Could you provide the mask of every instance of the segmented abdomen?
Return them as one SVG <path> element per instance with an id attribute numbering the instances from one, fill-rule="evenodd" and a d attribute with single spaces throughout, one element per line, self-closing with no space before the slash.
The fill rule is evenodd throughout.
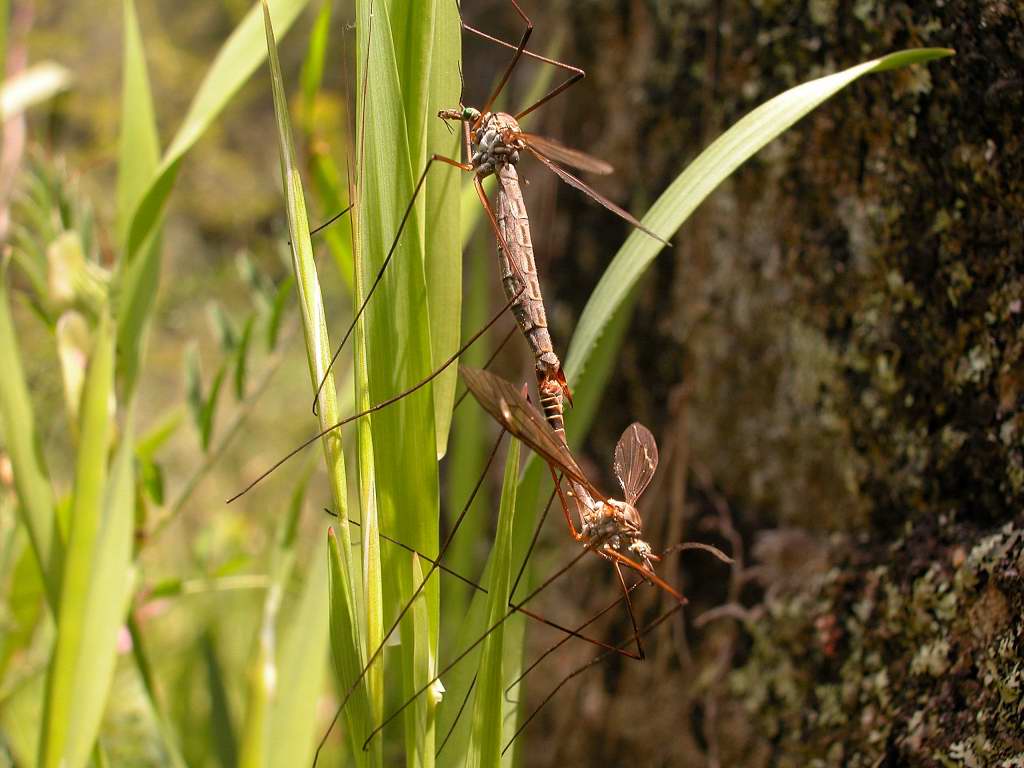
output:
<path id="1" fill-rule="evenodd" d="M 507 164 L 500 167 L 497 173 L 498 185 L 496 201 L 496 219 L 501 237 L 508 246 L 507 254 L 499 239 L 498 251 L 503 287 L 509 301 L 525 287 L 512 308 L 518 323 L 535 355 L 538 371 L 555 376 L 560 369 L 560 363 L 554 352 L 547 326 L 546 315 L 534 257 L 529 221 L 515 168 Z"/>
<path id="2" fill-rule="evenodd" d="M 562 378 L 560 361 L 554 351 L 547 325 L 546 315 L 533 250 L 529 221 L 516 170 L 513 165 L 505 164 L 497 169 L 496 219 L 501 237 L 508 246 L 508 253 L 498 240 L 498 254 L 503 286 L 508 300 L 519 295 L 512 308 L 517 321 L 534 353 L 542 406 L 549 423 L 559 433 L 563 433 L 562 404 Z"/>

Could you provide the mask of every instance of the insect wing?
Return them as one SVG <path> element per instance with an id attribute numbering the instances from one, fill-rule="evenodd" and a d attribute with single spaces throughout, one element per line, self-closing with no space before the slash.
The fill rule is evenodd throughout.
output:
<path id="1" fill-rule="evenodd" d="M 570 148 L 550 138 L 531 133 L 521 132 L 517 134 L 528 144 L 548 158 L 587 172 L 604 175 L 612 173 L 614 169 L 609 163 L 575 149 Z"/>
<path id="2" fill-rule="evenodd" d="M 638 422 L 633 422 L 623 433 L 615 448 L 614 471 L 623 489 L 626 502 L 633 505 L 642 494 L 655 474 L 659 459 L 658 448 L 654 437 L 648 429 Z"/>
<path id="3" fill-rule="evenodd" d="M 573 480 L 590 489 L 591 485 L 565 445 L 540 414 L 511 383 L 487 371 L 460 366 L 462 376 L 473 395 L 498 423 L 550 463 L 560 469 Z"/>
<path id="4" fill-rule="evenodd" d="M 587 195 L 595 201 L 646 234 L 667 246 L 671 244 L 639 222 L 635 217 L 594 190 L 582 181 L 554 162 L 531 144 L 527 144 L 527 148 L 545 165 L 557 175 L 566 183 Z"/>

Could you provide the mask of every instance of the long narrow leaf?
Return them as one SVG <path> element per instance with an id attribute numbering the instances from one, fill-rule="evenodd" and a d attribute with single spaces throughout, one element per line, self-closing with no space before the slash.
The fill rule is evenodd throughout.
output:
<path id="1" fill-rule="evenodd" d="M 501 759 L 504 689 L 502 674 L 504 626 L 490 633 L 485 641 L 477 675 L 476 705 L 473 713 L 472 736 L 467 765 L 471 768 L 482 768 L 499 765 Z M 506 613 L 511 581 L 512 536 L 517 494 L 520 448 L 520 441 L 513 439 L 509 443 L 496 536 L 488 585 L 488 628 L 502 620 Z"/>
<path id="2" fill-rule="evenodd" d="M 412 13 L 412 6 L 378 0 L 360 0 L 356 5 L 357 39 L 356 81 L 357 165 L 360 268 L 367 277 L 376 275 L 392 243 L 413 192 L 414 176 L 422 167 L 424 146 L 410 146 L 403 92 L 411 83 L 400 81 L 399 54 L 420 39 L 424 15 L 419 11 L 395 25 L 390 13 Z M 375 494 L 382 530 L 431 557 L 436 553 L 439 499 L 432 387 L 428 386 L 373 416 Z M 427 295 L 424 272 L 423 217 L 425 202 L 421 196 L 412 210 L 385 277 L 368 307 L 366 329 L 367 372 L 371 402 L 380 402 L 421 380 L 431 371 L 432 361 Z M 412 578 L 409 559 L 389 549 L 382 550 L 384 613 L 393 616 L 409 597 Z M 427 722 L 426 702 L 421 699 L 403 712 L 405 753 L 410 761 L 418 754 L 432 762 L 434 732 L 416 733 L 417 723 Z M 404 641 L 399 650 L 402 667 L 403 695 L 408 696 L 426 680 L 414 680 L 416 641 L 408 642 L 416 626 L 408 615 L 400 628 Z M 439 592 L 436 578 L 424 589 L 431 646 L 436 649 Z"/>
<path id="3" fill-rule="evenodd" d="M 184 119 L 161 162 L 157 173 L 152 179 L 132 214 L 126 244 L 127 260 L 131 261 L 149 236 L 162 213 L 167 197 L 173 187 L 180 161 L 216 118 L 242 85 L 263 61 L 266 53 L 259 7 L 254 7 L 238 26 L 220 50 L 198 90 Z M 286 32 L 309 0 L 278 0 L 269 2 L 279 35 Z"/>
<path id="4" fill-rule="evenodd" d="M 76 686 L 79 664 L 93 663 L 83 656 L 88 600 L 103 509 L 103 495 L 107 477 L 107 456 L 112 426 L 109 409 L 113 383 L 114 342 L 112 325 L 108 316 L 104 316 L 96 333 L 80 409 L 80 442 L 77 456 L 69 536 L 61 589 L 56 642 L 48 673 L 46 701 L 40 747 L 39 766 L 80 765 L 71 759 L 84 757 L 71 752 L 71 747 L 80 745 L 80 738 L 72 733 L 72 719 L 81 702 Z"/>
<path id="5" fill-rule="evenodd" d="M 346 596 L 347 586 L 343 573 L 344 566 L 337 536 L 333 527 L 328 533 L 329 608 L 331 647 L 340 690 L 347 692 L 358 674 L 361 664 L 361 656 L 350 656 L 347 649 L 352 628 L 352 612 Z M 365 688 L 357 685 L 345 710 L 345 727 L 343 735 L 347 740 L 356 763 L 360 765 L 368 764 L 366 754 L 362 749 L 362 735 L 366 733 L 372 720 L 365 714 L 371 711 Z"/>
<path id="6" fill-rule="evenodd" d="M 276 695 L 271 708 L 268 766 L 309 765 L 312 759 L 313 739 L 317 725 L 316 715 L 326 669 L 329 626 L 327 560 L 322 556 L 316 558 L 306 574 L 301 598 L 284 629 L 277 662 L 279 677 Z"/>
<path id="7" fill-rule="evenodd" d="M 332 349 L 327 332 L 322 297 L 313 254 L 301 181 L 297 165 L 282 76 L 275 43 L 270 10 L 267 1 L 263 0 L 262 4 L 280 146 L 280 155 L 294 270 L 300 301 L 311 383 L 315 393 L 330 364 Z M 342 684 L 346 688 L 356 680 L 363 660 L 356 621 L 356 605 L 349 528 L 345 464 L 340 435 L 335 431 L 322 439 L 334 504 L 338 514 L 338 534 L 341 546 L 337 549 L 340 567 L 336 573 L 332 570 L 332 610 L 339 620 L 332 622 L 332 636 Z M 328 374 L 320 396 L 319 418 L 322 428 L 337 422 L 340 418 L 334 379 Z M 345 709 L 350 732 L 368 720 L 364 699 L 358 697 L 355 706 Z M 355 758 L 362 764 L 366 759 L 361 751 Z"/>
<path id="8" fill-rule="evenodd" d="M 56 522 L 54 497 L 39 445 L 29 393 L 22 365 L 17 336 L 10 311 L 6 264 L 0 263 L 0 346 L 4 351 L 4 362 L 0 369 L 0 413 L 7 450 L 11 456 L 20 518 L 27 532 L 45 587 L 50 608 L 56 613 L 63 558 L 62 537 Z"/>
<path id="9" fill-rule="evenodd" d="M 122 71 L 123 78 L 117 196 L 118 204 L 118 240 L 123 243 L 126 237 L 131 215 L 153 177 L 159 162 L 160 148 L 152 97 L 145 60 L 143 44 L 133 0 L 123 0 L 124 45 Z"/>
<path id="10" fill-rule="evenodd" d="M 794 87 L 753 110 L 718 138 L 691 163 L 659 198 L 643 218 L 644 225 L 666 239 L 673 236 L 699 204 L 740 165 L 810 111 L 862 76 L 949 56 L 953 52 L 947 49 L 917 49 L 894 53 Z M 591 296 L 581 316 L 566 359 L 566 372 L 571 381 L 579 382 L 577 403 L 580 410 L 589 412 L 596 400 L 590 393 L 593 389 L 584 375 L 591 355 L 599 343 L 609 321 L 662 248 L 661 244 L 638 232 L 633 232 L 611 262 Z M 577 415 L 577 426 L 582 418 Z"/>
<path id="11" fill-rule="evenodd" d="M 436 368 L 451 356 L 459 346 L 462 290 L 462 271 L 460 183 L 464 173 L 446 164 L 435 163 L 426 187 L 425 237 L 424 242 L 432 357 L 432 367 Z M 436 117 L 439 110 L 457 105 L 460 97 L 461 29 L 458 7 L 453 1 L 437 0 L 433 27 L 433 50 L 430 62 L 430 79 L 425 108 L 428 150 L 458 159 L 461 151 L 461 131 L 450 132 L 447 125 Z M 453 366 L 433 382 L 436 442 L 438 458 L 445 455 L 451 421 L 458 370 Z"/>
<path id="12" fill-rule="evenodd" d="M 82 639 L 74 686 L 74 707 L 70 725 L 65 766 L 84 765 L 97 740 L 108 694 L 112 684 L 117 653 L 117 641 L 127 610 L 135 578 L 132 558 L 135 500 L 133 433 L 133 420 L 130 416 L 126 421 L 121 443 L 114 461 L 104 497 L 102 522 L 95 548 L 84 615 Z"/>
<path id="13" fill-rule="evenodd" d="M 160 268 L 160 222 L 182 159 L 266 56 L 266 48 L 262 38 L 259 7 L 254 7 L 225 43 L 200 86 L 178 131 L 157 168 L 148 168 L 146 161 L 119 190 L 119 202 L 131 207 L 119 211 L 118 226 L 123 252 L 115 279 L 116 312 L 120 331 L 118 343 L 122 352 L 119 373 L 129 397 L 137 379 L 145 330 L 159 280 Z M 122 150 L 128 137 L 146 153 L 150 148 L 143 100 L 144 68 L 137 31 L 126 7 L 126 74 L 125 103 L 143 109 L 143 117 L 127 119 Z M 308 0 L 277 0 L 273 5 L 281 32 L 289 27 Z"/>

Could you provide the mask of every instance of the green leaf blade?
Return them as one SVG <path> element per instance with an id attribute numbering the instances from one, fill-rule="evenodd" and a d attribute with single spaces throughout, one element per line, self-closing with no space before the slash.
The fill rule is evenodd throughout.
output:
<path id="1" fill-rule="evenodd" d="M 262 6 L 275 112 L 277 121 L 281 165 L 292 254 L 292 264 L 298 290 L 311 384 L 314 392 L 320 391 L 318 415 L 322 429 L 340 421 L 340 413 L 333 375 L 327 374 L 332 356 L 319 281 L 309 231 L 304 195 L 297 163 L 282 74 L 277 53 L 270 9 L 267 0 L 263 0 Z M 335 430 L 322 439 L 334 506 L 338 513 L 337 534 L 331 530 L 331 637 L 341 689 L 346 690 L 356 681 L 363 664 L 363 655 L 356 618 L 358 602 L 354 590 L 356 580 L 352 563 L 348 515 L 346 471 L 340 433 Z M 345 710 L 346 731 L 353 740 L 369 720 L 367 701 L 360 688 Z M 360 749 L 354 754 L 357 764 L 366 765 L 367 755 Z"/>
<path id="2" fill-rule="evenodd" d="M 7 450 L 11 457 L 20 518 L 28 534 L 31 547 L 45 586 L 48 602 L 52 611 L 57 613 L 64 549 L 55 511 L 55 500 L 42 454 L 27 383 L 21 361 L 17 334 L 10 311 L 7 265 L 0 263 L 0 345 L 4 350 L 4 365 L 0 366 L 0 415 Z"/>
<path id="3" fill-rule="evenodd" d="M 501 761 L 504 691 L 502 674 L 504 653 L 504 627 L 500 626 L 490 633 L 484 642 L 477 677 L 476 705 L 473 713 L 472 734 L 467 764 L 471 768 L 481 768 L 498 765 Z M 508 601 L 511 584 L 513 529 L 517 497 L 520 450 L 519 440 L 511 440 L 506 462 L 497 530 L 488 585 L 488 628 L 504 621 L 508 608 Z"/>
<path id="4" fill-rule="evenodd" d="M 645 226 L 665 238 L 672 237 L 699 204 L 740 165 L 813 109 L 863 75 L 941 58 L 953 54 L 949 49 L 919 49 L 897 52 L 797 86 L 759 106 L 742 118 L 699 155 L 657 200 L 643 219 Z M 608 323 L 663 246 L 643 233 L 634 231 L 608 267 L 582 313 L 567 356 L 565 367 L 570 380 L 580 382 L 580 389 L 587 386 L 583 376 L 588 360 Z"/>
<path id="5" fill-rule="evenodd" d="M 102 522 L 103 494 L 107 479 L 107 456 L 112 424 L 109 412 L 113 383 L 114 343 L 112 323 L 105 314 L 96 333 L 83 392 L 80 414 L 80 443 L 77 457 L 68 544 L 63 574 L 57 624 L 57 637 L 48 673 L 44 725 L 41 735 L 39 764 L 47 768 L 63 765 L 77 766 L 82 755 L 71 752 L 71 748 L 81 746 L 81 736 L 75 732 L 74 719 L 80 701 L 76 683 L 80 664 L 92 662 L 83 657 L 85 628 L 96 545 Z"/>

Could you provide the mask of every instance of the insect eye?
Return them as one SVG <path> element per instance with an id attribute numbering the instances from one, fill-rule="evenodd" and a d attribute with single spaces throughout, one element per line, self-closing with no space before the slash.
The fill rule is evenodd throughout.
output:
<path id="1" fill-rule="evenodd" d="M 480 116 L 480 112 L 476 109 L 469 107 L 465 107 L 463 113 L 463 120 L 470 121 L 474 121 Z"/>

